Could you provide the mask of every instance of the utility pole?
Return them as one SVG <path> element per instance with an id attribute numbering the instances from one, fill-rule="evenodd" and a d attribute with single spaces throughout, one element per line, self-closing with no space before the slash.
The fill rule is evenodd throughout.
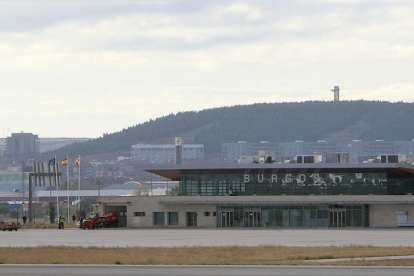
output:
<path id="1" fill-rule="evenodd" d="M 22 200 L 24 203 L 25 197 L 25 182 L 24 184 L 25 180 L 25 163 L 26 162 L 22 161 Z"/>
<path id="2" fill-rule="evenodd" d="M 29 223 L 33 222 L 32 221 L 33 209 L 32 200 L 33 202 L 32 196 L 33 192 L 32 189 L 32 181 L 34 174 L 35 173 L 30 173 L 29 176 L 29 200 L 28 209 L 29 213 L 28 215 Z M 36 167 L 36 164 L 35 165 Z"/>

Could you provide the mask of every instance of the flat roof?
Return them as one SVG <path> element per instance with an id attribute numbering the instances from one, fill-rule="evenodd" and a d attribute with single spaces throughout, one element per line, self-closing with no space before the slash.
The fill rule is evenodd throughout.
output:
<path id="1" fill-rule="evenodd" d="M 296 206 L 311 205 L 361 205 L 365 204 L 376 205 L 385 205 L 408 204 L 414 204 L 414 200 L 403 200 L 384 201 L 372 199 L 372 200 L 332 200 L 324 199 L 326 200 L 310 201 L 305 200 L 299 201 L 295 200 L 289 201 L 257 201 L 253 200 L 249 201 L 244 200 L 236 201 L 206 201 L 202 200 L 194 201 L 159 201 L 159 205 L 170 206 L 190 206 L 194 205 L 199 206 L 199 205 L 206 206 L 204 205 L 213 206 L 281 206 L 292 205 Z"/>
<path id="2" fill-rule="evenodd" d="M 143 170 L 175 181 L 179 181 L 179 176 L 183 174 L 225 174 L 272 173 L 352 173 L 377 173 L 380 171 L 402 175 L 408 177 L 414 175 L 414 166 L 402 163 L 312 163 L 300 164 L 296 163 L 292 164 L 232 164 L 180 165 L 153 165 Z"/>

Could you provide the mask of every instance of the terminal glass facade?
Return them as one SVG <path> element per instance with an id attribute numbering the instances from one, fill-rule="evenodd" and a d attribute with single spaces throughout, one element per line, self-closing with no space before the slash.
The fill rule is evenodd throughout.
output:
<path id="1" fill-rule="evenodd" d="M 396 178 L 390 177 L 385 173 L 322 173 L 260 174 L 186 174 L 180 176 L 180 184 L 179 191 L 180 195 L 189 196 L 199 195 L 204 196 L 247 195 L 355 195 L 397 195 L 414 194 L 414 183 L 413 179 L 407 178 Z"/>
<path id="2" fill-rule="evenodd" d="M 304 227 L 338 228 L 347 227 L 362 227 L 369 218 L 364 218 L 364 207 L 361 205 L 341 206 L 335 205 L 322 205 L 312 206 L 242 206 L 218 207 L 217 224 L 217 228 L 250 228 L 263 227 L 261 228 Z"/>

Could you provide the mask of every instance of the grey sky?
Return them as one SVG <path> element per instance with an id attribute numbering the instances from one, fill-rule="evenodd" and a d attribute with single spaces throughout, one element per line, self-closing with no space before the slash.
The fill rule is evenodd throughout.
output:
<path id="1" fill-rule="evenodd" d="M 0 0 L 0 127 L 10 128 L 12 132 L 33 132 L 43 137 L 99 137 L 105 132 L 111 132 L 174 112 L 250 103 L 316 100 L 330 100 L 334 97 L 329 90 L 335 85 L 341 86 L 341 99 L 358 99 L 414 102 L 414 0 L 302 0 L 280 1 L 275 0 L 237 1 L 165 1 L 161 0 L 87 1 L 4 1 Z"/>

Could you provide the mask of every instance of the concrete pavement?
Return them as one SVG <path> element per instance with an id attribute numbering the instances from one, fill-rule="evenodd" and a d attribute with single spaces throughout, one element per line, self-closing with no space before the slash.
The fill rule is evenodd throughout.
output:
<path id="1" fill-rule="evenodd" d="M 306 263 L 332 263 L 343 262 L 364 261 L 372 261 L 393 260 L 412 260 L 414 259 L 414 255 L 408 255 L 406 256 L 392 256 L 372 257 L 351 258 L 346 258 L 328 259 L 308 260 L 303 261 Z"/>
<path id="2" fill-rule="evenodd" d="M 57 275 L 61 276 L 78 275 L 97 275 L 101 276 L 110 275 L 165 276 L 165 275 L 176 276 L 217 276 L 221 275 L 232 276 L 251 276 L 255 275 L 268 276 L 341 276 L 347 275 L 358 276 L 410 276 L 414 275 L 414 267 L 321 267 L 313 266 L 309 267 L 303 266 L 299 267 L 281 266 L 125 266 L 121 265 L 117 266 L 113 265 L 109 266 L 105 265 L 98 266 L 92 265 L 0 265 L 0 275 L 23 275 L 27 276 L 36 275 Z"/>
<path id="3" fill-rule="evenodd" d="M 401 229 L 293 229 L 264 230 L 260 229 L 255 230 L 245 229 L 126 229 L 106 229 L 92 230 L 70 229 L 60 230 L 54 229 L 34 230 L 20 230 L 16 232 L 0 232 L 0 247 L 50 246 L 73 246 L 124 247 L 167 247 L 198 246 L 257 246 L 261 245 L 284 246 L 333 246 L 356 245 L 385 246 L 414 246 L 414 229 L 409 228 Z"/>

